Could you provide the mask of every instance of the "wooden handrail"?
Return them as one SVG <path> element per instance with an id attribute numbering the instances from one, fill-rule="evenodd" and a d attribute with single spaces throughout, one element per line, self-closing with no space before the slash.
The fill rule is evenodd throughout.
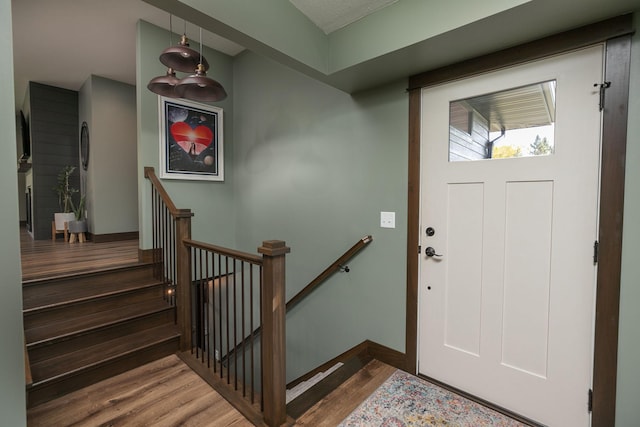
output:
<path id="1" fill-rule="evenodd" d="M 351 258 L 369 243 L 373 240 L 372 235 L 367 235 L 361 239 L 321 273 L 306 286 L 287 302 L 286 307 L 287 311 L 291 309 L 309 294 L 333 273 L 339 269 Z"/>
<path id="2" fill-rule="evenodd" d="M 159 180 L 156 175 L 153 167 L 144 167 L 144 174 L 145 178 L 149 179 L 158 192 L 164 203 L 171 214 L 174 218 L 193 217 L 194 215 L 190 209 L 178 209 L 175 205 Z"/>
<path id="3" fill-rule="evenodd" d="M 222 255 L 234 258 L 255 264 L 262 264 L 263 258 L 260 256 L 232 249 L 219 246 L 197 241 L 190 239 L 186 239 L 182 241 L 187 246 L 212 252 L 218 253 Z"/>

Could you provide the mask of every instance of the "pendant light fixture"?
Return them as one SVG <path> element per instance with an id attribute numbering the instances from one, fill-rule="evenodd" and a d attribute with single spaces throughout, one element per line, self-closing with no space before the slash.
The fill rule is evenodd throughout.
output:
<path id="1" fill-rule="evenodd" d="M 209 69 L 209 65 L 206 59 L 202 57 L 202 55 L 189 47 L 189 41 L 186 35 L 186 20 L 184 32 L 178 45 L 169 47 L 162 52 L 159 58 L 161 63 L 174 70 L 182 72 L 193 72 L 199 64 L 203 64 L 205 71 Z"/>
<path id="2" fill-rule="evenodd" d="M 206 76 L 207 67 L 203 64 L 202 49 L 202 28 L 200 28 L 200 61 L 195 68 L 195 73 L 180 80 L 175 87 L 175 91 L 178 96 L 184 98 L 197 101 L 219 101 L 224 100 L 228 95 L 220 83 Z"/>
<path id="3" fill-rule="evenodd" d="M 147 88 L 151 91 L 159 95 L 174 98 L 178 97 L 175 91 L 175 87 L 179 80 L 176 76 L 175 72 L 172 68 L 168 68 L 165 76 L 159 76 L 154 78 L 148 83 Z"/>
<path id="4" fill-rule="evenodd" d="M 148 83 L 147 88 L 151 91 L 157 94 L 162 96 L 173 97 L 173 98 L 177 97 L 175 90 L 175 85 L 180 81 L 176 76 L 174 68 L 168 67 L 167 71 L 165 76 L 159 76 L 154 78 Z M 170 30 L 169 34 L 170 38 L 169 45 L 170 47 L 172 44 L 172 15 L 170 15 Z"/>

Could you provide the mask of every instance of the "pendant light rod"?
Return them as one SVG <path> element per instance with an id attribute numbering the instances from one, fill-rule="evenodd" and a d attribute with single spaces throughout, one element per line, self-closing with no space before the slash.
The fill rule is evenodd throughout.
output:
<path id="1" fill-rule="evenodd" d="M 174 69 L 168 66 L 166 73 L 166 75 L 153 78 L 148 84 L 147 88 L 154 93 L 163 96 L 175 98 L 179 96 L 175 93 L 175 87 L 179 80 L 176 76 Z M 172 16 L 170 13 L 170 26 L 169 37 L 170 39 L 169 46 L 172 46 Z"/>

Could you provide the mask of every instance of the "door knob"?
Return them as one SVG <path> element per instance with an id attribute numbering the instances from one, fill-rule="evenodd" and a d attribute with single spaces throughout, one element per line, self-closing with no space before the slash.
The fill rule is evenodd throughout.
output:
<path id="1" fill-rule="evenodd" d="M 425 255 L 427 255 L 429 257 L 439 257 L 443 256 L 441 254 L 437 254 L 435 249 L 432 247 L 430 246 L 425 249 Z"/>

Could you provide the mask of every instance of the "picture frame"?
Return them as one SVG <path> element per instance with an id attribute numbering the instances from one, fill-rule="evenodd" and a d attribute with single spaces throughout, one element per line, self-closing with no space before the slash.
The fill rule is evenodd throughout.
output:
<path id="1" fill-rule="evenodd" d="M 218 107 L 194 102 L 182 99 L 176 99 L 159 96 L 160 130 L 160 178 L 167 179 L 224 181 L 223 118 L 223 109 Z"/>

